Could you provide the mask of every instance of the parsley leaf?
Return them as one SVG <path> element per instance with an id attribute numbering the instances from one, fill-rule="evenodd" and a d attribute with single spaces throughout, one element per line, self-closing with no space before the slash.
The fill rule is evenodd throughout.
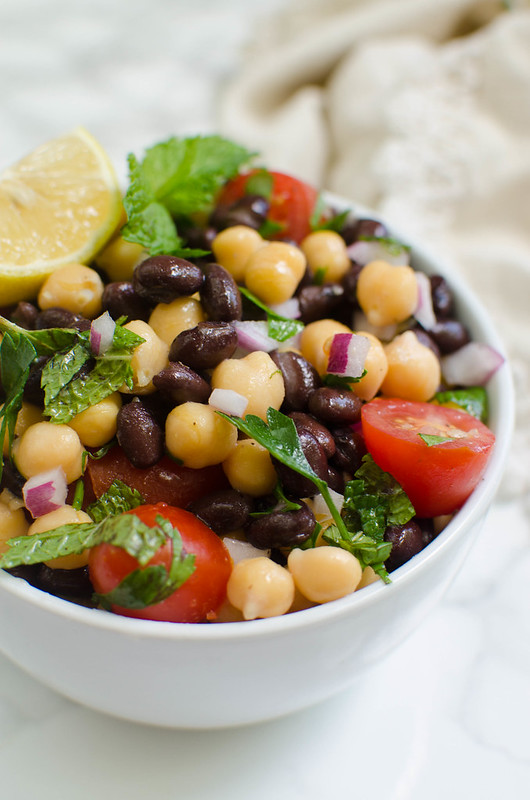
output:
<path id="1" fill-rule="evenodd" d="M 485 423 L 487 422 L 488 414 L 488 398 L 486 390 L 482 387 L 478 386 L 464 389 L 453 389 L 436 393 L 433 399 L 437 404 L 444 405 L 456 406 L 460 408 Z"/>
<path id="2" fill-rule="evenodd" d="M 213 206 L 216 194 L 223 184 L 237 173 L 241 166 L 248 162 L 253 154 L 244 148 L 219 136 L 198 136 L 185 138 L 173 137 L 148 149 L 141 163 L 132 153 L 128 156 L 130 184 L 124 199 L 128 220 L 121 233 L 126 240 L 141 244 L 152 255 L 164 253 L 188 257 L 202 255 L 205 251 L 186 248 L 177 231 L 175 220 L 209 212 Z"/>
<path id="3" fill-rule="evenodd" d="M 389 556 L 392 548 L 391 543 L 377 541 L 360 531 L 354 533 L 349 531 L 347 538 L 343 537 L 337 527 L 333 525 L 327 528 L 322 535 L 324 540 L 329 544 L 340 547 L 352 553 L 360 562 L 363 569 L 367 566 L 371 566 L 374 570 L 382 579 L 386 583 L 390 583 L 390 579 L 384 563 Z"/>
<path id="4" fill-rule="evenodd" d="M 261 196 L 268 200 L 270 200 L 272 196 L 274 181 L 274 177 L 267 169 L 258 169 L 254 174 L 250 175 L 245 185 L 245 194 L 253 194 Z"/>
<path id="5" fill-rule="evenodd" d="M 276 313 L 245 287 L 239 287 L 241 294 L 262 310 L 264 311 L 267 317 L 268 327 L 268 335 L 272 338 L 279 342 L 286 341 L 299 333 L 304 328 L 304 324 L 300 321 L 284 317 Z"/>

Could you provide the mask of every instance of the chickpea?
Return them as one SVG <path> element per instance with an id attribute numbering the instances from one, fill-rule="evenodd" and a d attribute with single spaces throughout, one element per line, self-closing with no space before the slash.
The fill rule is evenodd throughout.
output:
<path id="1" fill-rule="evenodd" d="M 341 598 L 355 591 L 362 577 L 362 568 L 357 558 L 347 551 L 337 547 L 329 546 L 323 546 L 305 550 L 296 548 L 291 551 L 288 557 L 288 568 L 292 575 L 297 589 L 308 599 L 314 602 L 321 603 L 327 602 Z"/>
<path id="2" fill-rule="evenodd" d="M 142 337 L 145 341 L 135 348 L 131 360 L 131 365 L 133 373 L 133 390 L 124 385 L 118 390 L 123 393 L 146 394 L 154 392 L 155 388 L 152 382 L 152 378 L 168 365 L 169 346 L 158 336 L 150 325 L 140 320 L 132 320 L 124 325 L 124 327 Z"/>
<path id="3" fill-rule="evenodd" d="M 290 573 L 283 567 L 266 557 L 245 559 L 235 564 L 227 585 L 227 597 L 232 606 L 241 611 L 245 620 L 278 616 L 287 613 L 293 603 L 295 591 L 294 581 Z"/>
<path id="4" fill-rule="evenodd" d="M 100 447 L 108 442 L 115 436 L 117 428 L 117 416 L 122 404 L 121 396 L 117 391 L 76 415 L 68 424 L 76 431 L 83 445 L 90 447 Z"/>
<path id="5" fill-rule="evenodd" d="M 361 580 L 358 585 L 356 591 L 382 579 L 379 576 L 369 564 L 363 569 L 362 576 Z"/>
<path id="6" fill-rule="evenodd" d="M 62 467 L 68 484 L 75 481 L 83 474 L 83 447 L 77 433 L 67 425 L 54 423 L 47 421 L 42 421 L 30 426 L 14 444 L 13 449 L 14 460 L 18 470 L 26 479 L 56 467 Z"/>
<path id="7" fill-rule="evenodd" d="M 102 280 L 96 271 L 82 264 L 72 263 L 53 271 L 45 281 L 40 290 L 38 297 L 38 304 L 42 310 L 58 306 L 88 318 L 95 318 L 102 311 L 102 298 L 104 287 Z"/>
<path id="8" fill-rule="evenodd" d="M 44 532 L 68 524 L 79 524 L 92 522 L 91 517 L 86 513 L 80 510 L 75 509 L 71 506 L 66 505 L 55 510 L 36 519 L 30 526 L 28 530 L 28 535 Z M 88 562 L 89 549 L 85 549 L 81 554 L 75 554 L 56 557 L 45 562 L 46 566 L 51 568 L 68 569 L 74 569 L 86 566 Z"/>
<path id="9" fill-rule="evenodd" d="M 7 542 L 9 539 L 24 535 L 28 532 L 29 523 L 27 522 L 25 514 L 22 508 L 13 508 L 1 498 L 0 501 L 0 554 L 8 551 Z"/>
<path id="10" fill-rule="evenodd" d="M 380 389 L 384 395 L 415 401 L 425 402 L 431 399 L 440 386 L 441 374 L 440 362 L 432 350 L 420 342 L 413 331 L 407 331 L 396 337 L 384 348 L 388 363 L 388 370 Z"/>
<path id="11" fill-rule="evenodd" d="M 300 349 L 303 357 L 313 365 L 319 374 L 325 374 L 327 367 L 330 347 L 333 336 L 338 333 L 352 333 L 351 329 L 345 325 L 333 319 L 320 319 L 305 326 L 301 334 L 300 341 Z"/>
<path id="12" fill-rule="evenodd" d="M 268 305 L 280 304 L 290 299 L 293 295 L 305 272 L 306 260 L 301 250 L 295 246 L 284 242 L 270 242 L 263 247 L 255 251 L 250 257 L 247 263 L 244 278 L 247 288 Z"/>
<path id="13" fill-rule="evenodd" d="M 127 241 L 121 236 L 117 236 L 107 244 L 95 259 L 97 266 L 105 272 L 110 281 L 130 281 L 136 266 L 145 257 L 146 252 L 142 245 L 132 242 Z"/>
<path id="14" fill-rule="evenodd" d="M 257 231 L 252 228 L 242 225 L 236 225 L 225 229 L 216 236 L 212 244 L 212 248 L 216 261 L 227 270 L 238 283 L 243 282 L 247 263 L 251 255 L 257 250 L 266 245 L 266 242 Z"/>
<path id="15" fill-rule="evenodd" d="M 415 311 L 418 300 L 418 289 L 414 270 L 408 265 L 395 266 L 383 261 L 374 261 L 364 266 L 359 275 L 357 285 L 357 299 L 370 324 L 377 327 L 381 327 L 406 320 Z"/>
<path id="16" fill-rule="evenodd" d="M 16 437 L 20 437 L 30 425 L 40 422 L 43 418 L 42 411 L 39 407 L 29 403 L 23 402 L 16 419 L 14 433 Z M 8 440 L 7 431 L 6 431 L 3 444 L 3 455 L 8 455 Z"/>
<path id="17" fill-rule="evenodd" d="M 237 443 L 237 429 L 229 422 L 218 414 L 211 406 L 194 402 L 185 402 L 172 410 L 166 418 L 166 446 L 170 454 L 181 461 L 185 467 L 199 468 L 223 462 L 229 455 Z"/>
<path id="18" fill-rule="evenodd" d="M 351 384 L 351 389 L 357 396 L 366 401 L 370 400 L 376 395 L 379 390 L 387 372 L 388 366 L 384 347 L 378 338 L 372 334 L 364 331 L 356 332 L 370 340 L 370 348 L 366 357 L 364 367 L 367 373 L 357 382 Z"/>
<path id="19" fill-rule="evenodd" d="M 212 389 L 221 388 L 234 390 L 248 399 L 246 414 L 252 414 L 265 419 L 268 407 L 279 409 L 285 396 L 285 388 L 282 374 L 268 354 L 262 351 L 255 351 L 240 359 L 225 359 L 214 370 L 211 377 L 211 383 Z"/>
<path id="20" fill-rule="evenodd" d="M 170 347 L 175 337 L 184 330 L 193 328 L 200 322 L 205 320 L 206 316 L 199 300 L 194 297 L 182 296 L 169 303 L 159 303 L 150 314 L 149 323 L 157 335 Z"/>
<path id="21" fill-rule="evenodd" d="M 351 264 L 345 241 L 337 232 L 329 230 L 311 232 L 301 243 L 300 247 L 306 257 L 309 268 L 312 274 L 323 272 L 325 282 L 340 282 L 350 268 Z"/>
<path id="22" fill-rule="evenodd" d="M 233 450 L 223 462 L 223 469 L 232 487 L 242 493 L 257 497 L 272 492 L 277 482 L 277 476 L 269 452 L 261 445 L 252 438 L 238 440 Z"/>

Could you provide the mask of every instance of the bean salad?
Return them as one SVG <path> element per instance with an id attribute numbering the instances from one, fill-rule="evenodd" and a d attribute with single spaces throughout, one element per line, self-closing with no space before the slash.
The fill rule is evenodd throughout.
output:
<path id="1" fill-rule="evenodd" d="M 458 316 L 451 287 L 443 275 L 426 275 L 415 267 L 414 253 L 378 220 L 341 207 L 292 176 L 236 162 L 216 185 L 210 204 L 197 210 L 177 206 L 175 181 L 165 196 L 164 237 L 170 225 L 172 241 L 152 242 L 163 226 L 152 210 L 138 212 L 138 171 L 147 161 L 131 166 L 131 188 L 125 198 L 126 220 L 90 264 L 68 264 L 53 271 L 35 296 L 2 309 L 0 403 L 16 409 L 11 426 L 5 424 L 0 499 L 0 565 L 39 588 L 68 600 L 130 616 L 178 622 L 233 622 L 276 616 L 336 600 L 379 580 L 391 582 L 392 572 L 429 545 L 473 491 L 485 469 L 495 440 L 489 428 L 486 383 L 502 359 L 472 339 Z M 29 349 L 17 408 L 10 368 Z"/>

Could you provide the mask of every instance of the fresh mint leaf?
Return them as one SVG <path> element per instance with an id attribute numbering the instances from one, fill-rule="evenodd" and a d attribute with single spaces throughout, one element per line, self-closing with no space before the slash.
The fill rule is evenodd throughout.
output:
<path id="1" fill-rule="evenodd" d="M 37 356 L 48 356 L 53 355 L 58 351 L 66 350 L 72 346 L 78 339 L 80 335 L 78 331 L 74 329 L 62 328 L 53 328 L 38 330 L 27 330 L 0 316 L 0 333 L 6 333 L 17 334 L 20 338 L 34 347 Z"/>
<path id="2" fill-rule="evenodd" d="M 274 176 L 266 169 L 259 169 L 247 179 L 245 186 L 245 194 L 259 195 L 270 201 L 272 196 L 274 180 Z"/>
<path id="3" fill-rule="evenodd" d="M 393 257 L 399 256 L 403 253 L 408 253 L 411 251 L 411 247 L 392 237 L 383 237 L 363 235 L 359 237 L 360 241 L 376 242 Z"/>
<path id="4" fill-rule="evenodd" d="M 108 517 L 116 516 L 144 504 L 144 500 L 141 494 L 137 490 L 130 487 L 121 480 L 117 479 L 112 482 L 107 490 L 101 497 L 86 508 L 86 512 L 92 518 L 94 522 L 99 522 Z"/>
<path id="5" fill-rule="evenodd" d="M 262 238 L 266 239 L 270 239 L 282 233 L 285 229 L 285 225 L 279 222 L 270 219 L 266 219 L 260 226 L 258 231 Z"/>
<path id="6" fill-rule="evenodd" d="M 96 358 L 94 368 L 86 375 L 74 377 L 62 386 L 63 378 L 61 370 L 62 360 L 58 357 L 50 362 L 45 377 L 46 385 L 53 387 L 45 398 L 44 414 L 56 423 L 67 423 L 75 416 L 91 406 L 101 401 L 125 384 L 132 389 L 132 377 L 131 358 L 133 350 L 142 343 L 144 339 L 120 325 L 116 325 L 112 345 L 103 355 Z M 88 335 L 81 339 L 89 357 L 92 357 Z"/>
<path id="7" fill-rule="evenodd" d="M 327 373 L 322 376 L 322 381 L 323 385 L 335 388 L 351 389 L 351 384 L 359 382 L 366 374 L 367 370 L 365 369 L 361 375 L 356 377 L 340 375 L 332 373 Z"/>
<path id="8" fill-rule="evenodd" d="M 268 335 L 277 341 L 282 342 L 287 340 L 298 334 L 304 328 L 304 324 L 300 321 L 284 317 L 275 312 L 250 291 L 244 287 L 239 287 L 241 294 L 266 313 L 268 325 Z"/>
<path id="9" fill-rule="evenodd" d="M 169 570 L 163 565 L 150 565 L 143 568 L 134 570 L 130 573 L 110 592 L 103 594 L 97 594 L 93 597 L 106 608 L 116 605 L 132 609 L 141 609 L 161 602 L 173 594 L 193 573 L 195 569 L 195 555 L 184 552 L 180 533 L 169 521 L 160 516 L 156 516 L 156 522 L 167 538 L 172 539 L 172 558 Z"/>
<path id="10" fill-rule="evenodd" d="M 10 454 L 14 435 L 16 420 L 22 405 L 24 387 L 28 378 L 31 365 L 36 356 L 36 351 L 33 345 L 16 331 L 8 331 L 4 335 L 0 345 L 0 371 L 2 385 L 6 396 L 4 404 L 0 408 L 0 440 L 2 444 L 7 436 L 8 448 Z M 0 456 L 0 480 L 3 472 L 3 460 Z"/>
<path id="11" fill-rule="evenodd" d="M 336 232 L 340 234 L 348 217 L 350 212 L 346 210 L 327 219 L 325 219 L 317 223 L 312 229 L 314 231 L 328 230 Z"/>
<path id="12" fill-rule="evenodd" d="M 425 444 L 429 447 L 435 446 L 446 442 L 450 442 L 455 441 L 455 437 L 425 434 L 419 433 L 419 437 L 423 440 Z"/>
<path id="13" fill-rule="evenodd" d="M 65 353 L 59 353 L 47 361 L 42 372 L 41 385 L 44 390 L 45 396 L 45 406 L 49 405 L 54 398 L 59 394 L 60 390 L 69 383 L 89 359 L 91 355 L 90 351 L 84 343 L 78 343 Z"/>
<path id="14" fill-rule="evenodd" d="M 464 389 L 454 389 L 436 393 L 433 399 L 437 404 L 444 405 L 457 406 L 468 413 L 485 423 L 487 422 L 489 410 L 488 407 L 488 398 L 486 390 L 482 387 L 477 386 Z"/>
<path id="15" fill-rule="evenodd" d="M 141 244 L 152 255 L 165 253 L 188 257 L 204 253 L 184 247 L 176 228 L 175 219 L 207 213 L 213 206 L 216 194 L 224 183 L 236 174 L 242 165 L 249 161 L 253 153 L 219 136 L 198 136 L 186 138 L 173 137 L 148 149 L 141 163 L 132 153 L 128 156 L 129 170 L 129 186 L 124 199 L 128 221 L 121 232 L 125 239 Z"/>
<path id="16" fill-rule="evenodd" d="M 105 542 L 122 548 L 137 560 L 141 565 L 145 565 L 153 556 L 166 539 L 165 533 L 159 526 L 152 528 L 146 525 L 135 515 L 124 514 L 120 516 L 107 518 L 99 522 L 87 523 L 71 523 L 45 532 L 17 537 L 8 541 L 9 549 L 0 556 L 0 567 L 7 569 L 22 565 L 41 563 L 61 556 L 81 553 L 86 549 Z"/>

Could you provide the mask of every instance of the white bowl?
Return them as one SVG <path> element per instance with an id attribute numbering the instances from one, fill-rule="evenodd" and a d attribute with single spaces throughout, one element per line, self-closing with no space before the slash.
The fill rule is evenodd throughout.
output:
<path id="1" fill-rule="evenodd" d="M 277 618 L 215 625 L 179 624 L 131 619 L 73 604 L 36 589 L 24 581 L 0 570 L 0 651 L 34 677 L 69 698 L 97 710 L 129 720 L 177 728 L 217 728 L 267 720 L 307 707 L 341 691 L 365 670 L 377 663 L 415 628 L 437 602 L 460 567 L 485 518 L 499 482 L 508 451 L 513 421 L 513 393 L 508 364 L 504 364 L 489 383 L 490 415 L 489 424 L 496 435 L 495 449 L 480 485 L 442 533 L 420 553 L 393 573 L 390 586 L 378 582 L 338 601 Z M 461 280 L 423 247 L 412 245 L 414 266 L 427 272 L 447 275 L 456 297 L 458 317 L 468 326 L 474 339 L 486 342 L 502 352 L 502 345 L 483 307 Z"/>

